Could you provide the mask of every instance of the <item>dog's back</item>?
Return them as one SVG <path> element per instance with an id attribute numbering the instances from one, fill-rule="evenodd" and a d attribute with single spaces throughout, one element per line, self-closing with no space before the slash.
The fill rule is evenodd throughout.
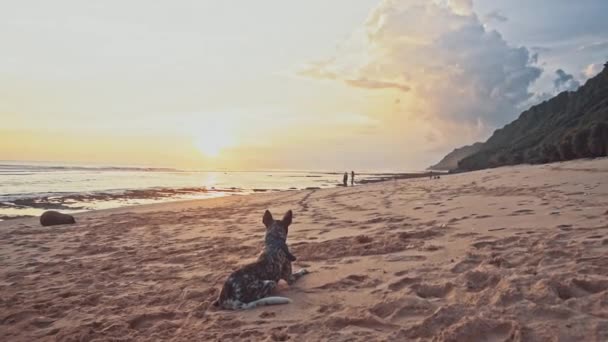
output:
<path id="1" fill-rule="evenodd" d="M 263 221 L 266 227 L 265 247 L 256 262 L 246 265 L 232 273 L 225 282 L 218 299 L 214 304 L 228 309 L 248 308 L 263 304 L 283 304 L 291 302 L 287 298 L 277 297 L 263 301 L 261 299 L 268 297 L 280 279 L 290 282 L 292 271 L 291 267 L 290 254 L 285 244 L 288 228 L 291 223 L 292 215 L 291 211 L 287 212 L 282 220 L 275 221 L 269 211 L 266 211 Z"/>
<path id="2" fill-rule="evenodd" d="M 227 303 L 221 307 L 230 308 L 239 308 L 240 304 L 250 303 L 268 295 L 274 286 L 281 278 L 283 270 L 283 265 L 287 259 L 282 251 L 272 252 L 263 251 L 256 262 L 246 265 L 232 273 L 226 281 L 223 287 L 218 300 L 218 304 Z"/>

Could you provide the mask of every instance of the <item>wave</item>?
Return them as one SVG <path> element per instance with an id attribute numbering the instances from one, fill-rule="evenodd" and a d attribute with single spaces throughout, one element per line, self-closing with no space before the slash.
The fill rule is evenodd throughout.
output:
<path id="1" fill-rule="evenodd" d="M 152 188 L 108 191 L 88 192 L 61 192 L 26 194 L 12 194 L 0 196 L 0 208 L 26 209 L 31 208 L 37 209 L 78 210 L 87 210 L 92 209 L 99 203 L 105 203 L 119 201 L 128 201 L 135 202 L 148 200 L 179 199 L 202 197 L 215 197 L 210 195 L 226 195 L 247 192 L 239 188 L 228 188 L 224 189 L 200 187 L 187 187 L 185 188 Z"/>
<path id="2" fill-rule="evenodd" d="M 159 167 L 136 167 L 114 166 L 76 166 L 54 165 L 44 165 L 22 164 L 0 164 L 0 174 L 4 174 L 11 173 L 21 175 L 31 174 L 37 172 L 54 172 L 77 171 L 87 171 L 91 172 L 100 171 L 119 171 L 142 172 L 190 172 L 190 171 L 173 168 Z"/>

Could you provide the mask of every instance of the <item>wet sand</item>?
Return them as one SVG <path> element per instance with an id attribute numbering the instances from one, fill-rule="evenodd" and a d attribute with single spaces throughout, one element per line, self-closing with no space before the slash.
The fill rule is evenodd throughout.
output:
<path id="1" fill-rule="evenodd" d="M 34 217 L 0 222 L 0 341 L 106 341 L 156 340 L 321 341 L 431 340 L 444 341 L 608 341 L 608 158 L 537 166 L 517 166 L 446 176 L 434 181 L 427 178 L 390 181 L 345 188 L 280 192 L 141 206 L 76 214 L 77 225 L 41 227 Z M 298 259 L 293 268 L 306 267 L 312 272 L 290 287 L 282 283 L 277 294 L 293 299 L 291 304 L 236 312 L 215 310 L 211 305 L 228 273 L 255 258 L 263 244 L 262 214 L 268 207 L 277 217 L 290 208 L 295 212 L 288 241 Z"/>

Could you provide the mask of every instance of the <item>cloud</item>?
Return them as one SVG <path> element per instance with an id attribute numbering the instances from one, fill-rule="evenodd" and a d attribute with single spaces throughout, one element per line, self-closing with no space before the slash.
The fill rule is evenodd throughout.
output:
<path id="1" fill-rule="evenodd" d="M 557 76 L 553 81 L 554 87 L 556 91 L 572 91 L 576 90 L 580 86 L 580 82 L 575 79 L 573 75 L 566 73 L 563 69 L 559 69 L 555 72 Z"/>
<path id="2" fill-rule="evenodd" d="M 607 50 L 608 50 L 608 41 L 598 41 L 600 42 L 596 42 L 580 46 L 577 50 L 583 52 L 601 52 Z"/>
<path id="3" fill-rule="evenodd" d="M 471 15 L 473 12 L 473 1 L 471 0 L 449 0 L 448 3 L 450 7 L 454 12 L 455 13 L 461 15 Z"/>
<path id="4" fill-rule="evenodd" d="M 603 68 L 601 64 L 595 63 L 591 63 L 593 64 L 589 64 L 583 71 L 583 75 L 587 78 L 589 78 L 593 77 L 599 73 Z"/>
<path id="5" fill-rule="evenodd" d="M 454 1 L 444 2 L 420 0 L 396 1 L 385 0 L 372 11 L 364 25 L 365 39 L 363 55 L 368 57 L 362 62 L 352 63 L 356 58 L 339 53 L 319 70 L 309 70 L 306 74 L 320 76 L 325 79 L 336 78 L 352 86 L 365 86 L 369 88 L 397 88 L 408 91 L 410 107 L 403 107 L 404 112 L 415 112 L 420 117 L 443 120 L 492 128 L 508 122 L 515 117 L 532 97 L 529 87 L 540 75 L 542 71 L 535 63 L 535 57 L 524 47 L 514 47 L 507 43 L 497 31 L 486 29 L 470 6 L 470 1 Z"/>
<path id="6" fill-rule="evenodd" d="M 375 89 L 395 89 L 404 92 L 408 92 L 411 88 L 407 85 L 403 83 L 394 81 L 386 81 L 375 79 L 371 79 L 364 77 L 349 78 L 338 74 L 338 72 L 327 69 L 329 62 L 314 62 L 297 72 L 297 74 L 304 77 L 322 80 L 339 80 L 352 87 L 358 88 Z"/>
<path id="7" fill-rule="evenodd" d="M 404 84 L 400 84 L 395 82 L 387 82 L 367 79 L 363 78 L 359 79 L 354 79 L 346 80 L 345 82 L 350 85 L 355 87 L 373 89 L 379 89 L 394 88 L 406 92 L 412 88 Z"/>
<path id="8" fill-rule="evenodd" d="M 552 51 L 553 49 L 549 47 L 541 46 L 534 46 L 530 47 L 530 50 L 535 52 L 538 53 L 547 53 Z"/>
<path id="9" fill-rule="evenodd" d="M 509 20 L 508 19 L 502 12 L 498 10 L 495 10 L 488 13 L 484 16 L 485 21 L 492 22 L 492 21 L 499 22 L 506 22 Z"/>
<path id="10" fill-rule="evenodd" d="M 326 70 L 321 66 L 315 65 L 306 68 L 298 71 L 298 75 L 310 78 L 317 79 L 325 79 L 334 80 L 338 78 L 337 74 L 331 71 Z"/>
<path id="11" fill-rule="evenodd" d="M 485 12 L 495 8 L 501 8 L 508 12 L 512 25 L 501 27 L 509 37 L 515 41 L 525 44 L 540 44 L 560 47 L 567 43 L 582 45 L 592 41 L 605 41 L 608 30 L 608 20 L 605 19 L 608 12 L 608 0 L 586 0 L 582 1 L 562 0 L 502 0 L 482 1 L 478 0 L 475 4 L 475 8 L 483 8 Z"/>

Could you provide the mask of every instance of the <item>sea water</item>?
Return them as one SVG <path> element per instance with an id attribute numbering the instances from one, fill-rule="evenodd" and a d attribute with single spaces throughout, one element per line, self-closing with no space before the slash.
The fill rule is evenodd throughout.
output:
<path id="1" fill-rule="evenodd" d="M 210 171 L 157 168 L 48 163 L 42 162 L 16 162 L 0 161 L 0 219 L 4 219 L 22 216 L 38 215 L 49 208 L 68 212 L 73 212 L 188 199 L 197 199 L 271 191 L 281 191 L 298 189 L 334 187 L 341 183 L 343 172 L 295 171 L 240 171 L 220 170 Z M 371 179 L 382 174 L 366 173 L 357 176 L 357 180 Z"/>

